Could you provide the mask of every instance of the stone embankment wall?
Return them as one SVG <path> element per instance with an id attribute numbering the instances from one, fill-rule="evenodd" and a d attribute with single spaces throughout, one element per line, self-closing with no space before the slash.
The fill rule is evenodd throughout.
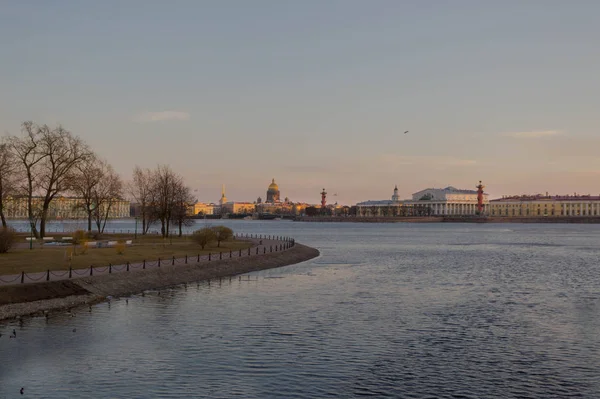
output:
<path id="1" fill-rule="evenodd" d="M 315 217 L 299 217 L 295 219 L 295 221 L 316 222 L 344 222 L 367 223 L 412 223 L 416 222 L 423 223 L 429 223 L 442 222 L 444 217 L 356 217 L 352 216 L 346 217 L 341 217 L 325 216 L 323 217 L 317 216 Z"/>
<path id="2" fill-rule="evenodd" d="M 147 290 L 222 277 L 226 277 L 299 263 L 319 256 L 319 250 L 296 243 L 294 247 L 285 251 L 266 254 L 254 257 L 226 259 L 209 263 L 168 266 L 155 269 L 131 272 L 126 275 L 121 273 L 87 277 L 69 280 L 0 287 L 0 320 L 20 316 L 40 313 L 40 312 L 72 307 L 102 301 L 109 296 L 122 296 L 134 294 Z"/>
<path id="3" fill-rule="evenodd" d="M 466 216 L 462 217 L 458 216 L 441 216 L 437 217 L 300 217 L 295 219 L 296 221 L 315 222 L 343 222 L 366 223 L 462 223 L 560 223 L 589 224 L 600 223 L 600 217 L 537 217 L 488 217 Z"/>

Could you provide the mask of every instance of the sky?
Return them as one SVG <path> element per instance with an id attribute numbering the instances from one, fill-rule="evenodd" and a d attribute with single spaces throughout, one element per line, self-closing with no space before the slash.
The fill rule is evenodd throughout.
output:
<path id="1" fill-rule="evenodd" d="M 424 188 L 453 186 L 472 190 L 481 179 L 491 197 L 529 193 L 600 195 L 600 50 L 600 2 L 593 0 L 450 0 L 227 0 L 213 1 L 191 0 L 52 0 L 0 0 L 0 134 L 19 134 L 22 121 L 63 126 L 86 141 L 128 181 L 135 166 L 151 168 L 164 163 L 183 176 L 200 201 L 218 201 L 223 183 L 229 200 L 251 201 L 264 196 L 273 177 L 283 196 L 295 201 L 319 202 L 322 188 L 328 190 L 330 200 L 345 204 L 390 198 L 396 184 L 403 199 Z"/>

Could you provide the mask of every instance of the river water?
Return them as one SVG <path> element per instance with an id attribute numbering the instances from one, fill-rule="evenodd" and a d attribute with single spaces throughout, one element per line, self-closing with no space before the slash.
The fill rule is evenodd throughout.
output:
<path id="1" fill-rule="evenodd" d="M 404 398 L 600 398 L 600 225 L 351 224 L 242 221 L 229 221 L 236 232 L 287 235 L 321 250 L 321 257 L 305 263 L 220 281 L 196 283 L 77 309 L 73 317 L 65 312 L 0 324 L 0 398 L 353 398 L 362 396 Z M 17 339 L 8 337 L 15 328 Z"/>

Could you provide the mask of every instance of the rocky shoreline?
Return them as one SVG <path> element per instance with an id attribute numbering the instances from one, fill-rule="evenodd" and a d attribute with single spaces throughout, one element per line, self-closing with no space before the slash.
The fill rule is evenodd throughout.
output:
<path id="1" fill-rule="evenodd" d="M 306 261 L 319 256 L 319 250 L 297 243 L 293 248 L 282 252 L 269 253 L 253 257 L 227 259 L 210 263 L 167 266 L 151 270 L 143 270 L 129 273 L 126 277 L 122 274 L 113 274 L 87 277 L 70 280 L 68 282 L 60 281 L 23 285 L 16 285 L 0 291 L 0 306 L 0 320 L 10 319 L 30 315 L 41 315 L 46 312 L 75 307 L 104 301 L 108 297 L 128 296 L 148 290 L 222 277 L 226 277 L 290 265 Z M 44 294 L 48 299 L 36 300 L 28 299 L 28 293 Z M 2 296 L 14 296 L 21 297 L 22 302 L 17 303 L 7 300 L 2 301 Z"/>

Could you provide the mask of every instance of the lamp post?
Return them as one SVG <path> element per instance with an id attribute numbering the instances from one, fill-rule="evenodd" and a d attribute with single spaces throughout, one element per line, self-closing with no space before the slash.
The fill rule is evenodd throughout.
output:
<path id="1" fill-rule="evenodd" d="M 134 239 L 137 239 L 137 233 L 138 221 L 139 217 L 136 216 L 135 219 L 135 230 Z"/>

